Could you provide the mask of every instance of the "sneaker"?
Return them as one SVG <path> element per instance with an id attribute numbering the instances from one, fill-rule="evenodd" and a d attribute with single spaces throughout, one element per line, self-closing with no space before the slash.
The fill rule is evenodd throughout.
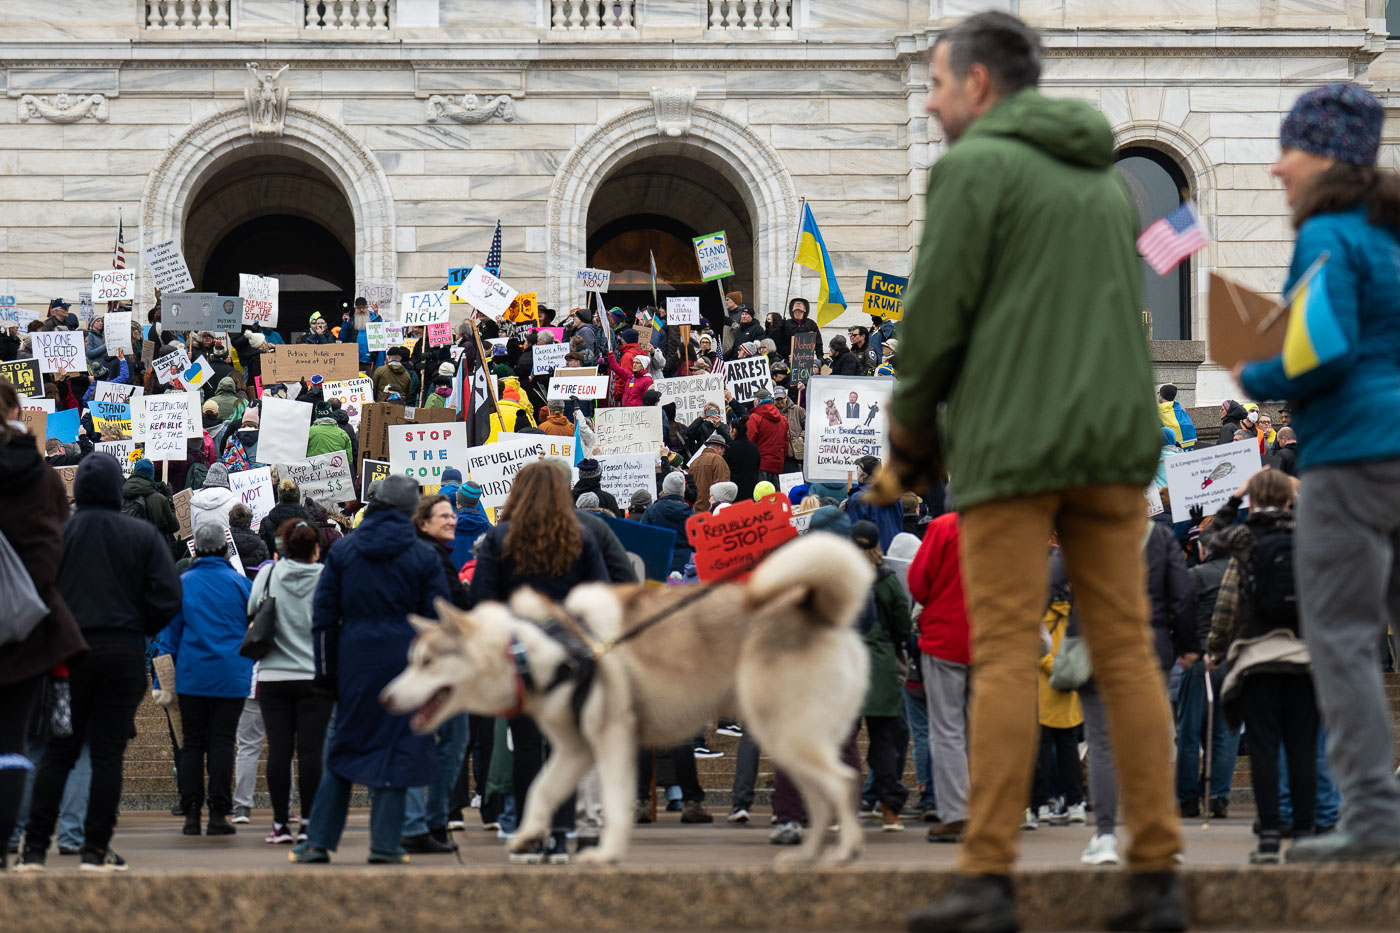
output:
<path id="1" fill-rule="evenodd" d="M 748 823 L 750 816 L 748 809 L 741 807 L 735 807 L 729 814 L 727 818 L 727 822 L 738 824 L 744 824 Z"/>
<path id="2" fill-rule="evenodd" d="M 1039 829 L 1039 823 L 1035 811 L 1031 808 L 1026 808 L 1023 815 L 1023 821 L 1021 825 L 1022 830 L 1032 831 Z"/>
<path id="3" fill-rule="evenodd" d="M 1357 862 L 1392 865 L 1400 864 L 1400 844 L 1393 840 L 1382 842 L 1369 842 L 1358 839 L 1349 832 L 1338 830 L 1319 836 L 1314 836 L 1299 840 L 1288 850 L 1287 862 L 1331 863 L 1336 862 Z"/>
<path id="4" fill-rule="evenodd" d="M 289 844 L 294 842 L 294 837 L 287 825 L 275 823 L 272 829 L 265 838 L 265 842 L 270 845 Z"/>
<path id="5" fill-rule="evenodd" d="M 298 844 L 308 842 L 308 835 L 305 829 L 306 823 L 304 820 L 299 826 L 296 836 L 296 841 Z"/>
<path id="6" fill-rule="evenodd" d="M 880 806 L 877 801 L 866 801 L 862 800 L 859 807 L 858 814 L 861 818 L 868 818 L 872 819 L 881 816 Z"/>
<path id="7" fill-rule="evenodd" d="M 952 930 L 976 930 L 985 933 L 1016 933 L 1019 929 L 1010 877 L 1002 875 L 982 875 L 973 877 L 961 876 L 955 879 L 945 895 L 937 901 L 909 914 L 906 928 L 913 933 L 939 933 Z"/>
<path id="8" fill-rule="evenodd" d="M 1056 825 L 1060 826 L 1067 825 L 1069 821 L 1069 813 L 1063 804 L 1057 803 L 1054 807 L 1049 810 L 1049 818 L 1048 822 L 1052 825 Z M 1042 815 L 1040 818 L 1044 823 L 1047 819 Z"/>
<path id="9" fill-rule="evenodd" d="M 229 821 L 234 824 L 246 824 L 250 823 L 251 808 L 242 806 L 235 806 L 233 814 Z"/>
<path id="10" fill-rule="evenodd" d="M 1215 797 L 1210 799 L 1209 810 L 1212 819 L 1228 819 L 1229 797 Z"/>
<path id="11" fill-rule="evenodd" d="M 926 836 L 927 841 L 931 843 L 956 843 L 961 842 L 966 825 L 966 820 L 958 820 L 947 823 L 937 823 L 929 827 Z"/>
<path id="12" fill-rule="evenodd" d="M 737 738 L 742 738 L 744 734 L 742 727 L 737 723 L 722 723 L 716 730 L 716 734 Z"/>
<path id="13" fill-rule="evenodd" d="M 802 842 L 803 830 L 799 822 L 783 822 L 778 824 L 777 828 L 771 833 L 769 839 L 771 845 L 798 845 Z"/>
<path id="14" fill-rule="evenodd" d="M 80 855 L 82 852 L 82 846 L 70 846 L 60 844 L 58 847 L 58 854 L 61 856 L 69 856 Z"/>
<path id="15" fill-rule="evenodd" d="M 1091 839 L 1080 858 L 1081 864 L 1093 866 L 1116 865 L 1120 863 L 1116 848 L 1116 836 L 1112 834 L 1096 834 Z"/>
<path id="16" fill-rule="evenodd" d="M 544 854 L 547 864 L 558 865 L 568 864 L 569 858 L 565 834 L 561 832 L 555 832 L 551 836 Z"/>
<path id="17" fill-rule="evenodd" d="M 494 831 L 499 832 L 502 828 L 500 822 L 492 822 L 483 824 L 483 831 Z"/>
<path id="18" fill-rule="evenodd" d="M 652 822 L 649 803 L 643 800 L 639 800 L 635 802 L 634 811 L 634 823 L 638 825 L 646 825 Z"/>
<path id="19" fill-rule="evenodd" d="M 475 794 L 471 799 L 469 806 L 469 808 L 478 809 L 481 807 L 483 802 L 481 794 Z"/>
<path id="20" fill-rule="evenodd" d="M 228 819 L 226 814 L 211 814 L 206 830 L 206 834 L 210 836 L 231 835 L 236 834 L 236 829 Z"/>
<path id="21" fill-rule="evenodd" d="M 705 824 L 714 822 L 714 817 L 704 807 L 703 803 L 697 800 L 692 800 L 684 803 L 680 820 L 682 823 L 695 824 Z"/>
<path id="22" fill-rule="evenodd" d="M 706 759 L 722 757 L 723 752 L 710 749 L 709 747 L 702 745 L 694 746 L 694 757 L 698 759 Z"/>
<path id="23" fill-rule="evenodd" d="M 527 865 L 533 865 L 542 864 L 544 860 L 545 848 L 543 844 L 537 841 L 532 844 L 530 848 L 522 851 L 513 851 L 508 854 L 508 860 L 510 864 Z"/>
<path id="24" fill-rule="evenodd" d="M 403 837 L 400 841 L 401 848 L 407 852 L 418 854 L 449 854 L 455 850 L 449 841 L 435 839 L 431 831 L 411 836 Z"/>
<path id="25" fill-rule="evenodd" d="M 330 856 L 327 850 L 302 843 L 298 845 L 289 853 L 288 860 L 293 863 L 310 864 L 324 864 L 330 862 Z"/>
<path id="26" fill-rule="evenodd" d="M 1174 872 L 1128 874 L 1128 898 L 1109 917 L 1108 927 L 1110 931 L 1178 931 L 1187 929 L 1180 877 Z"/>
<path id="27" fill-rule="evenodd" d="M 1281 860 L 1281 836 L 1276 832 L 1266 832 L 1260 834 L 1256 850 L 1250 853 L 1248 859 L 1249 863 L 1253 865 L 1260 865 L 1279 864 Z"/>
<path id="28" fill-rule="evenodd" d="M 35 849 L 24 849 L 13 867 L 14 872 L 37 872 L 45 870 L 46 864 L 46 852 Z"/>
<path id="29" fill-rule="evenodd" d="M 507 841 L 514 838 L 514 832 L 508 832 L 503 829 L 498 828 L 496 831 L 496 837 L 498 840 Z"/>
<path id="30" fill-rule="evenodd" d="M 1072 805 L 1067 808 L 1067 819 L 1070 824 L 1084 825 L 1086 822 L 1086 810 L 1085 806 L 1082 802 L 1077 804 Z"/>
<path id="31" fill-rule="evenodd" d="M 127 871 L 129 867 L 125 860 L 110 848 L 100 850 L 84 847 L 82 851 L 80 869 L 82 871 L 111 873 Z"/>
<path id="32" fill-rule="evenodd" d="M 386 852 L 370 850 L 367 860 L 367 864 L 407 864 L 410 860 L 409 854 L 405 852 Z"/>
<path id="33" fill-rule="evenodd" d="M 465 831 L 465 822 L 462 820 L 450 820 L 447 824 L 447 829 L 451 831 Z"/>
<path id="34" fill-rule="evenodd" d="M 1036 811 L 1036 818 L 1038 823 L 1048 825 L 1052 823 L 1053 812 L 1051 807 L 1047 805 L 1042 805 Z"/>
<path id="35" fill-rule="evenodd" d="M 882 803 L 881 808 L 881 832 L 899 832 L 904 830 L 904 825 L 900 819 L 900 814 L 893 808 Z"/>

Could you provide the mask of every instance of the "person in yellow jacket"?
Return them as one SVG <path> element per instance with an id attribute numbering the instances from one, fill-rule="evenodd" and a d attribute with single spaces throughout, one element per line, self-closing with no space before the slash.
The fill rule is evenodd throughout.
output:
<path id="1" fill-rule="evenodd" d="M 1048 822 L 1057 824 L 1086 822 L 1083 781 L 1078 748 L 1083 720 L 1081 705 L 1077 692 L 1062 692 L 1049 686 L 1056 654 L 1069 626 L 1070 602 L 1057 593 L 1041 622 L 1048 637 L 1050 650 L 1039 659 L 1038 718 L 1041 727 L 1039 755 L 1032 801 L 1037 823 Z M 1058 793 L 1051 795 L 1052 784 Z"/>

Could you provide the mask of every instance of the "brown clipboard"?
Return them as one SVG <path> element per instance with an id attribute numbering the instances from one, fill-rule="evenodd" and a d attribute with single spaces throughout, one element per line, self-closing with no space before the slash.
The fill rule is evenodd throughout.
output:
<path id="1" fill-rule="evenodd" d="M 1218 364 L 1228 369 L 1239 363 L 1269 358 L 1279 354 L 1282 350 L 1289 314 L 1288 305 L 1244 287 L 1212 272 L 1209 278 L 1209 299 L 1208 334 L 1210 357 Z"/>

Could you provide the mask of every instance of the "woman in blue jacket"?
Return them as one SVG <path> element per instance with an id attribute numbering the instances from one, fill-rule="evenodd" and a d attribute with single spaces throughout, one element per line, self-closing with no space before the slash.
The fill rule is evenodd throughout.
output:
<path id="1" fill-rule="evenodd" d="M 1293 309 L 1280 356 L 1236 368 L 1236 377 L 1250 397 L 1288 400 L 1298 441 L 1297 469 L 1302 481 L 1297 510 L 1294 562 L 1302 629 L 1329 738 L 1329 761 L 1344 799 L 1339 832 L 1299 841 L 1288 853 L 1288 861 L 1400 861 L 1400 783 L 1392 771 L 1394 743 L 1381 676 L 1379 645 L 1389 619 L 1400 618 L 1400 434 L 1381 413 L 1400 409 L 1400 177 L 1376 167 L 1384 115 L 1382 104 L 1356 84 L 1332 84 L 1302 95 L 1281 126 L 1281 154 L 1272 171 L 1284 185 L 1298 233 L 1286 287 L 1291 289 L 1318 267 Z"/>

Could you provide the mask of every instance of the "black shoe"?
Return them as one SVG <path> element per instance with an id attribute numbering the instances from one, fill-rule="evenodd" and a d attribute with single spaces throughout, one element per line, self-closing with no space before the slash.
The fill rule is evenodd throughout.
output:
<path id="1" fill-rule="evenodd" d="M 1279 833 L 1265 832 L 1260 834 L 1256 850 L 1250 853 L 1248 860 L 1250 865 L 1258 865 L 1279 864 L 1281 860 L 1281 842 Z"/>
<path id="2" fill-rule="evenodd" d="M 80 870 L 90 872 L 112 873 L 128 871 L 128 866 L 125 860 L 111 849 L 94 849 L 85 846 L 82 850 Z"/>
<path id="3" fill-rule="evenodd" d="M 182 834 L 188 836 L 198 836 L 202 834 L 201 821 L 201 815 L 199 809 L 193 809 L 185 812 L 185 822 L 182 830 Z"/>
<path id="4" fill-rule="evenodd" d="M 450 854 L 453 850 L 451 846 L 444 842 L 440 842 L 432 837 L 431 833 L 424 833 L 411 836 L 403 837 L 400 842 L 401 847 L 410 854 Z"/>
<path id="5" fill-rule="evenodd" d="M 206 830 L 206 834 L 210 836 L 233 835 L 237 832 L 236 827 L 228 820 L 228 814 L 215 814 L 211 813 Z"/>
<path id="6" fill-rule="evenodd" d="M 634 823 L 640 825 L 650 824 L 652 821 L 650 813 L 650 807 L 646 801 L 638 800 L 634 807 Z"/>
<path id="7" fill-rule="evenodd" d="M 957 878 L 944 896 L 935 902 L 909 914 L 907 920 L 907 929 L 913 933 L 1016 933 L 1020 930 L 1015 910 L 1015 904 L 1010 878 L 999 874 Z"/>
<path id="8" fill-rule="evenodd" d="M 450 851 L 454 852 L 458 851 L 459 847 L 457 843 L 451 839 L 449 832 L 446 826 L 440 827 L 433 827 L 429 829 L 429 835 L 436 841 L 447 846 Z"/>
<path id="9" fill-rule="evenodd" d="M 61 856 L 67 856 L 80 855 L 84 849 L 81 846 L 77 847 L 72 846 L 58 845 L 58 854 Z"/>
<path id="10" fill-rule="evenodd" d="M 1129 874 L 1128 898 L 1109 918 L 1108 929 L 1120 933 L 1174 933 L 1187 930 L 1180 878 L 1175 872 Z"/>
<path id="11" fill-rule="evenodd" d="M 186 815 L 186 811 L 183 804 L 177 804 L 171 808 L 170 812 L 172 816 L 176 816 L 177 817 Z"/>
<path id="12" fill-rule="evenodd" d="M 577 836 L 576 843 L 575 854 L 584 851 L 585 849 L 597 847 L 600 841 L 599 836 Z"/>
<path id="13" fill-rule="evenodd" d="M 1228 819 L 1229 797 L 1215 797 L 1210 799 L 1210 814 L 1213 819 Z"/>
<path id="14" fill-rule="evenodd" d="M 1180 817 L 1187 819 L 1198 818 L 1201 814 L 1201 802 L 1199 798 L 1193 798 L 1192 800 L 1179 802 Z"/>

